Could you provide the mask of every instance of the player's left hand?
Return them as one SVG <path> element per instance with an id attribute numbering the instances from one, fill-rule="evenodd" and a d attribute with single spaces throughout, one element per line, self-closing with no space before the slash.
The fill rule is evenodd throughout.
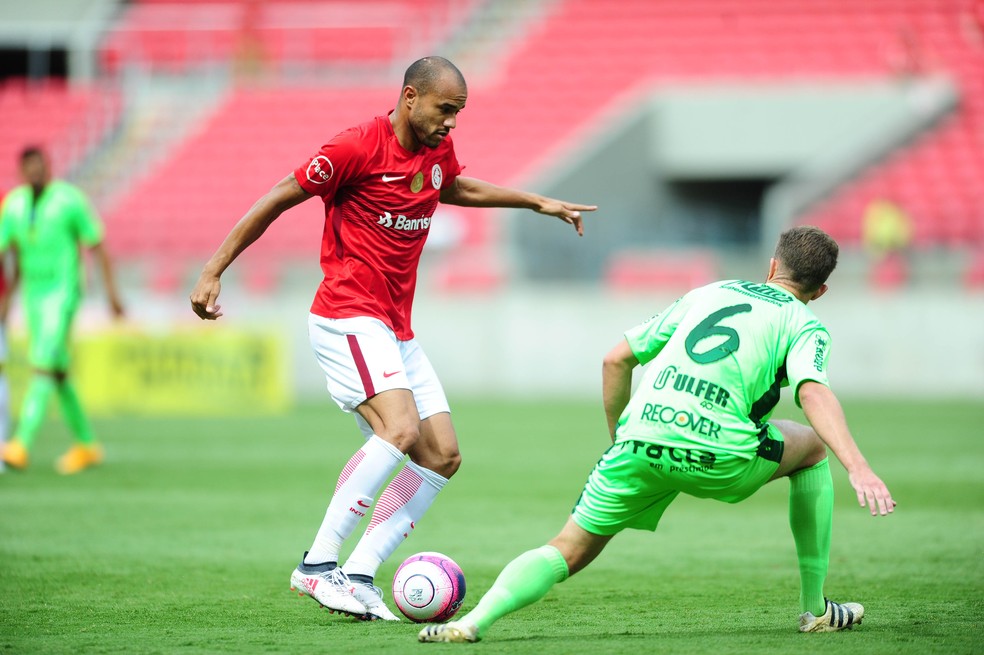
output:
<path id="1" fill-rule="evenodd" d="M 565 222 L 574 226 L 579 236 L 583 236 L 583 221 L 581 212 L 588 211 L 596 211 L 597 205 L 586 205 L 578 204 L 552 199 L 545 199 L 544 203 L 537 211 L 543 214 L 554 216 Z"/>

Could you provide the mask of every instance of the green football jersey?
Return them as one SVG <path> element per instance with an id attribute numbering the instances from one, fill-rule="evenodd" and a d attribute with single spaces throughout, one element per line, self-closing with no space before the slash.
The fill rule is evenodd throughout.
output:
<path id="1" fill-rule="evenodd" d="M 57 291 L 66 292 L 79 292 L 82 288 L 82 275 L 80 245 L 92 246 L 102 241 L 103 232 L 101 224 L 83 193 L 76 187 L 66 182 L 56 180 L 49 183 L 35 203 L 33 189 L 27 185 L 18 186 L 8 194 L 0 211 L 0 251 L 15 246 L 18 253 L 18 261 L 25 298 Z"/>
<path id="2" fill-rule="evenodd" d="M 732 454 L 749 459 L 755 456 L 761 431 L 778 402 L 781 386 L 796 388 L 808 379 L 828 385 L 826 369 L 830 346 L 829 333 L 805 304 L 777 285 L 731 280 L 718 282 L 691 291 L 660 314 L 624 333 L 628 343 L 641 364 L 648 364 L 631 399 L 620 418 L 616 431 L 616 441 L 632 439 Z"/>

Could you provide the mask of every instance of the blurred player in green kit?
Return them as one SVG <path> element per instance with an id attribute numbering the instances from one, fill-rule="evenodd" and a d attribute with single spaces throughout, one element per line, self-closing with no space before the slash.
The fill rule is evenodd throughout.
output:
<path id="1" fill-rule="evenodd" d="M 7 257 L 0 254 L 0 454 L 5 447 L 8 437 L 10 413 L 9 402 L 9 385 L 7 375 L 7 319 L 9 311 L 9 305 L 10 295 L 8 291 L 9 278 Z M 0 473 L 6 469 L 2 458 L 0 458 Z M 0 207 L 2 207 L 2 197 L 0 197 Z"/>
<path id="2" fill-rule="evenodd" d="M 797 553 L 801 583 L 799 632 L 831 632 L 852 628 L 864 619 L 864 606 L 855 602 L 838 603 L 825 598 L 824 585 L 829 563 L 833 504 L 833 484 L 827 458 L 828 447 L 845 468 L 859 503 L 876 516 L 892 513 L 896 505 L 886 485 L 872 470 L 850 433 L 840 403 L 828 386 L 827 367 L 831 336 L 806 305 L 827 292 L 826 280 L 836 265 L 839 249 L 835 241 L 816 227 L 798 226 L 781 233 L 764 283 L 727 279 L 694 290 L 651 319 L 627 332 L 603 360 L 603 398 L 612 444 L 592 471 L 565 527 L 546 546 L 526 552 L 508 564 L 474 610 L 456 621 L 424 627 L 418 638 L 425 642 L 472 642 L 480 640 L 496 620 L 544 597 L 551 587 L 587 566 L 617 533 L 625 529 L 655 530 L 665 510 L 680 493 L 732 503 L 743 501 L 771 480 L 790 478 L 789 521 Z M 769 420 L 784 386 L 789 386 L 810 425 L 784 420 Z M 633 369 L 649 362 L 634 393 L 630 393 Z"/>
<path id="3" fill-rule="evenodd" d="M 14 436 L 3 448 L 3 462 L 11 468 L 25 469 L 29 462 L 29 452 L 45 417 L 50 399 L 56 394 L 66 422 L 74 435 L 75 443 L 57 462 L 56 469 L 63 474 L 77 473 L 102 461 L 103 452 L 92 431 L 75 389 L 68 377 L 71 328 L 83 294 L 82 246 L 87 247 L 98 262 L 112 313 L 117 318 L 123 315 L 109 257 L 102 245 L 103 231 L 101 223 L 81 190 L 66 182 L 52 179 L 47 156 L 39 147 L 27 147 L 20 156 L 20 171 L 25 183 L 8 193 L 0 212 L 0 251 L 13 253 L 17 270 L 7 292 L 12 294 L 18 283 L 23 286 L 23 302 L 29 338 L 29 362 L 33 370 Z"/>

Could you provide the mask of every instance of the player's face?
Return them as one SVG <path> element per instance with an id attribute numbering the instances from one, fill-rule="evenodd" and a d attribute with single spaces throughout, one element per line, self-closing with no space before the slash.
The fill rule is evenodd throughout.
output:
<path id="1" fill-rule="evenodd" d="M 437 147 L 456 125 L 457 114 L 464 108 L 467 97 L 467 91 L 463 85 L 450 76 L 444 78 L 435 88 L 424 94 L 417 96 L 409 112 L 409 123 L 418 142 L 432 148 Z"/>
<path id="2" fill-rule="evenodd" d="M 38 155 L 32 155 L 23 160 L 21 164 L 21 173 L 24 180 L 27 184 L 33 187 L 38 188 L 44 187 L 49 180 L 49 170 L 45 157 Z"/>

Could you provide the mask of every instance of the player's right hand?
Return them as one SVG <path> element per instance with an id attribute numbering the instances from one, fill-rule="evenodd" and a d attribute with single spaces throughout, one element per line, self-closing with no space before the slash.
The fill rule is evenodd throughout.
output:
<path id="1" fill-rule="evenodd" d="M 206 276 L 203 272 L 190 295 L 190 299 L 193 311 L 203 320 L 215 320 L 222 315 L 221 306 L 216 303 L 221 287 L 220 280 L 216 277 Z"/>
<path id="2" fill-rule="evenodd" d="M 893 512 L 897 504 L 884 483 L 870 468 L 857 472 L 849 472 L 849 479 L 856 492 L 859 505 L 863 507 L 867 506 L 872 516 L 880 515 L 884 516 Z"/>

